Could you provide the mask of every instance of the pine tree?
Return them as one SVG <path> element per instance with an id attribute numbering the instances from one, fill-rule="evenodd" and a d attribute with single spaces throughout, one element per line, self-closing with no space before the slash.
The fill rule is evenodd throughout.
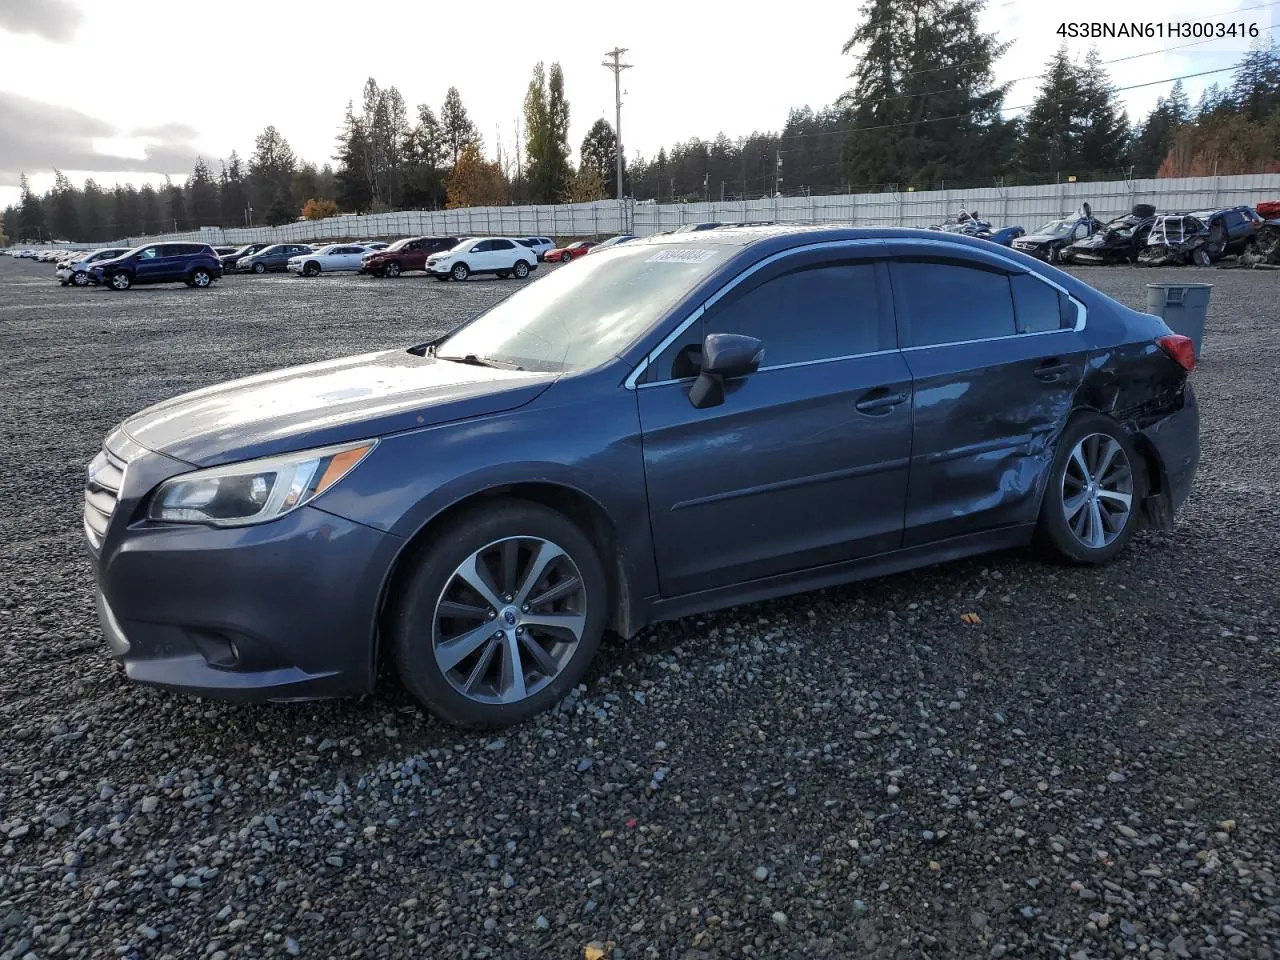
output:
<path id="1" fill-rule="evenodd" d="M 452 163 L 456 165 L 464 147 L 474 145 L 478 150 L 482 148 L 483 141 L 474 124 L 469 117 L 456 87 L 449 87 L 440 112 L 440 124 L 447 153 Z"/>
<path id="2" fill-rule="evenodd" d="M 590 167 L 598 173 L 609 197 L 616 198 L 617 192 L 616 175 L 617 141 L 614 129 L 605 119 L 601 118 L 596 121 L 588 131 L 580 146 L 580 169 Z M 624 182 L 626 173 L 624 164 Z"/>
<path id="3" fill-rule="evenodd" d="M 559 201 L 567 189 L 571 173 L 568 162 L 569 148 L 567 140 L 569 121 L 569 107 L 564 95 L 563 75 L 558 63 L 553 63 L 549 72 L 544 70 L 543 62 L 535 65 L 525 98 L 525 154 L 527 158 L 526 176 L 532 203 L 554 203 Z"/>
<path id="4" fill-rule="evenodd" d="M 80 239 L 89 242 L 103 242 L 113 238 L 113 234 L 109 233 L 105 194 L 93 178 L 87 178 L 81 193 Z"/>
<path id="5" fill-rule="evenodd" d="M 20 202 L 17 229 L 20 240 L 43 240 L 45 233 L 45 213 L 43 204 L 30 188 L 25 172 L 20 172 L 19 179 Z"/>
<path id="6" fill-rule="evenodd" d="M 255 150 L 249 161 L 249 182 L 250 196 L 255 210 L 269 211 L 277 222 L 288 222 L 279 220 L 282 203 L 292 208 L 291 190 L 293 177 L 297 164 L 296 156 L 287 141 L 273 125 L 269 125 L 255 140 Z M 293 219 L 295 213 L 287 219 Z"/>
<path id="7" fill-rule="evenodd" d="M 77 192 L 63 172 L 54 168 L 55 182 L 48 200 L 50 211 L 47 227 L 53 239 L 68 240 L 79 239 L 79 206 Z"/>
<path id="8" fill-rule="evenodd" d="M 182 189 L 172 183 L 170 178 L 166 175 L 164 191 L 167 215 L 165 230 L 184 231 L 189 230 L 191 226 L 188 217 L 185 198 Z"/>
<path id="9" fill-rule="evenodd" d="M 137 232 L 146 235 L 151 235 L 165 232 L 158 198 L 155 189 L 149 184 L 144 184 L 139 191 L 138 206 L 138 220 L 139 228 Z"/>
<path id="10" fill-rule="evenodd" d="M 216 225 L 220 213 L 219 204 L 218 189 L 207 164 L 202 157 L 197 157 L 187 182 L 188 208 L 195 227 Z"/>
<path id="11" fill-rule="evenodd" d="M 1280 54 L 1272 40 L 1264 46 L 1257 46 L 1246 55 L 1236 68 L 1229 96 L 1231 101 L 1247 120 L 1254 123 L 1261 123 L 1268 119 L 1280 104 Z"/>
<path id="12" fill-rule="evenodd" d="M 368 173 L 370 161 L 370 145 L 364 122 L 354 111 L 353 104 L 349 101 L 346 109 L 342 129 L 337 138 L 337 150 L 333 158 L 340 164 L 336 175 L 338 200 L 343 209 L 355 212 L 363 212 L 369 210 L 375 197 Z"/>
<path id="13" fill-rule="evenodd" d="M 1128 119 L 1115 93 L 1115 88 L 1101 62 L 1100 55 L 1096 47 L 1088 51 L 1081 77 L 1085 106 L 1081 119 L 1083 128 L 1078 147 L 1077 161 L 1083 173 L 1104 178 L 1114 176 L 1121 167 L 1125 166 L 1129 151 Z"/>
<path id="14" fill-rule="evenodd" d="M 242 163 L 236 151 L 232 150 L 220 176 L 220 188 L 219 203 L 222 226 L 240 226 L 246 224 L 247 211 L 249 200 Z"/>

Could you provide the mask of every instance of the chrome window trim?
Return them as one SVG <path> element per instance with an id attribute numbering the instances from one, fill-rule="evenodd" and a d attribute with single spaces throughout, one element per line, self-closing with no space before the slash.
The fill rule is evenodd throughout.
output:
<path id="1" fill-rule="evenodd" d="M 821 250 L 866 250 L 885 247 L 884 238 L 873 238 L 818 242 L 795 247 L 773 254 L 754 264 L 730 280 L 700 305 L 650 352 L 643 357 L 624 382 L 624 387 L 629 390 L 637 389 L 637 380 L 660 355 L 712 306 L 745 280 L 763 268 L 787 257 Z M 842 358 L 823 358 L 817 361 L 805 361 L 801 363 L 823 362 Z M 667 380 L 644 385 L 650 386 L 679 381 Z M 777 369 L 777 366 L 760 369 Z"/>

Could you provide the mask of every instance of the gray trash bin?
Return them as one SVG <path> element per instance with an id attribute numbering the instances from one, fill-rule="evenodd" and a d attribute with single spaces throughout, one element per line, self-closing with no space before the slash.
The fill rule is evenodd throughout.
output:
<path id="1" fill-rule="evenodd" d="M 1160 316 L 1173 332 L 1189 337 L 1193 342 L 1196 359 L 1200 358 L 1204 336 L 1206 315 L 1213 284 L 1209 283 L 1188 282 L 1184 283 L 1147 283 L 1147 302 L 1148 312 Z"/>

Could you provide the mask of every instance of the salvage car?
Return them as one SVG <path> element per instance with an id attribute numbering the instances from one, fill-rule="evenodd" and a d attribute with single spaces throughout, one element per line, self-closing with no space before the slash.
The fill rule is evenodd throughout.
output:
<path id="1" fill-rule="evenodd" d="M 1075 216 L 1049 221 L 1030 233 L 1014 240 L 1013 248 L 1047 262 L 1057 264 L 1061 259 L 1061 250 L 1068 245 L 1086 238 L 1104 228 L 1104 224 L 1092 215 L 1086 203 L 1083 211 Z"/>
<path id="2" fill-rule="evenodd" d="M 971 212 L 962 208 L 956 216 L 930 228 L 930 229 L 983 239 L 1004 246 L 1011 246 L 1015 240 L 1025 235 L 1025 229 L 1020 226 L 1012 226 L 995 230 L 990 222 L 980 218 L 976 210 Z"/>
<path id="3" fill-rule="evenodd" d="M 1240 206 L 1217 210 L 1158 216 L 1138 257 L 1139 262 L 1153 266 L 1194 264 L 1205 267 L 1225 256 L 1241 254 L 1254 245 L 1262 219 L 1251 207 Z"/>
<path id="4" fill-rule="evenodd" d="M 631 638 L 650 623 L 1035 542 L 1064 561 L 1097 565 L 1113 558 L 1143 524 L 1169 529 L 1195 478 L 1199 449 L 1192 341 L 1054 267 L 976 239 L 917 230 L 787 226 L 638 238 L 518 290 L 456 330 L 416 345 L 261 374 L 172 398 L 125 419 L 89 466 L 83 515 L 106 646 L 132 680 L 201 694 L 284 700 L 369 692 L 385 666 L 432 712 L 452 723 L 484 727 L 516 723 L 556 703 L 581 681 L 607 630 Z"/>
<path id="5" fill-rule="evenodd" d="M 1108 264 L 1137 262 L 1138 254 L 1145 245 L 1155 219 L 1155 208 L 1149 205 L 1139 204 L 1133 207 L 1130 214 L 1113 219 L 1091 235 L 1066 245 L 1060 252 L 1060 259 L 1063 263 Z"/>
<path id="6" fill-rule="evenodd" d="M 401 239 L 383 250 L 374 250 L 363 255 L 359 272 L 379 277 L 399 277 L 403 272 L 416 270 L 425 271 L 427 259 L 431 254 L 448 250 L 457 245 L 459 239 L 455 237 L 439 237 L 427 236 Z"/>
<path id="7" fill-rule="evenodd" d="M 60 262 L 55 275 L 62 285 L 89 286 L 95 282 L 89 271 L 89 267 L 95 263 L 116 258 L 127 252 L 127 248 L 102 248 L 86 253 L 82 253 Z"/>

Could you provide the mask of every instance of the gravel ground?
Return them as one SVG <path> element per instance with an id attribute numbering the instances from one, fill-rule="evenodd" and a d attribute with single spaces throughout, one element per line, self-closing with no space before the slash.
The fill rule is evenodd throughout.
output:
<path id="1" fill-rule="evenodd" d="M 59 288 L 49 267 L 0 258 L 0 379 L 4 394 L 0 529 L 0 957 L 553 957 L 557 958 L 856 957 L 1280 957 L 1280 639 L 1277 616 L 1280 306 L 1273 272 L 1193 271 L 1215 283 L 1207 349 L 1195 380 L 1203 402 L 1204 455 L 1196 489 L 1172 534 L 1142 533 L 1119 561 L 1103 570 L 1058 569 L 1021 554 L 997 556 L 668 624 L 607 648 L 585 684 L 555 712 L 499 737 L 459 733 L 427 719 L 398 688 L 343 703 L 246 706 L 183 698 L 129 685 L 101 647 L 80 525 L 82 473 L 108 428 L 141 406 L 181 391 L 278 366 L 422 340 L 512 291 L 515 281 L 228 278 L 204 293 L 177 286 L 116 293 Z M 1138 307 L 1146 280 L 1190 272 L 1097 267 L 1079 275 Z"/>

